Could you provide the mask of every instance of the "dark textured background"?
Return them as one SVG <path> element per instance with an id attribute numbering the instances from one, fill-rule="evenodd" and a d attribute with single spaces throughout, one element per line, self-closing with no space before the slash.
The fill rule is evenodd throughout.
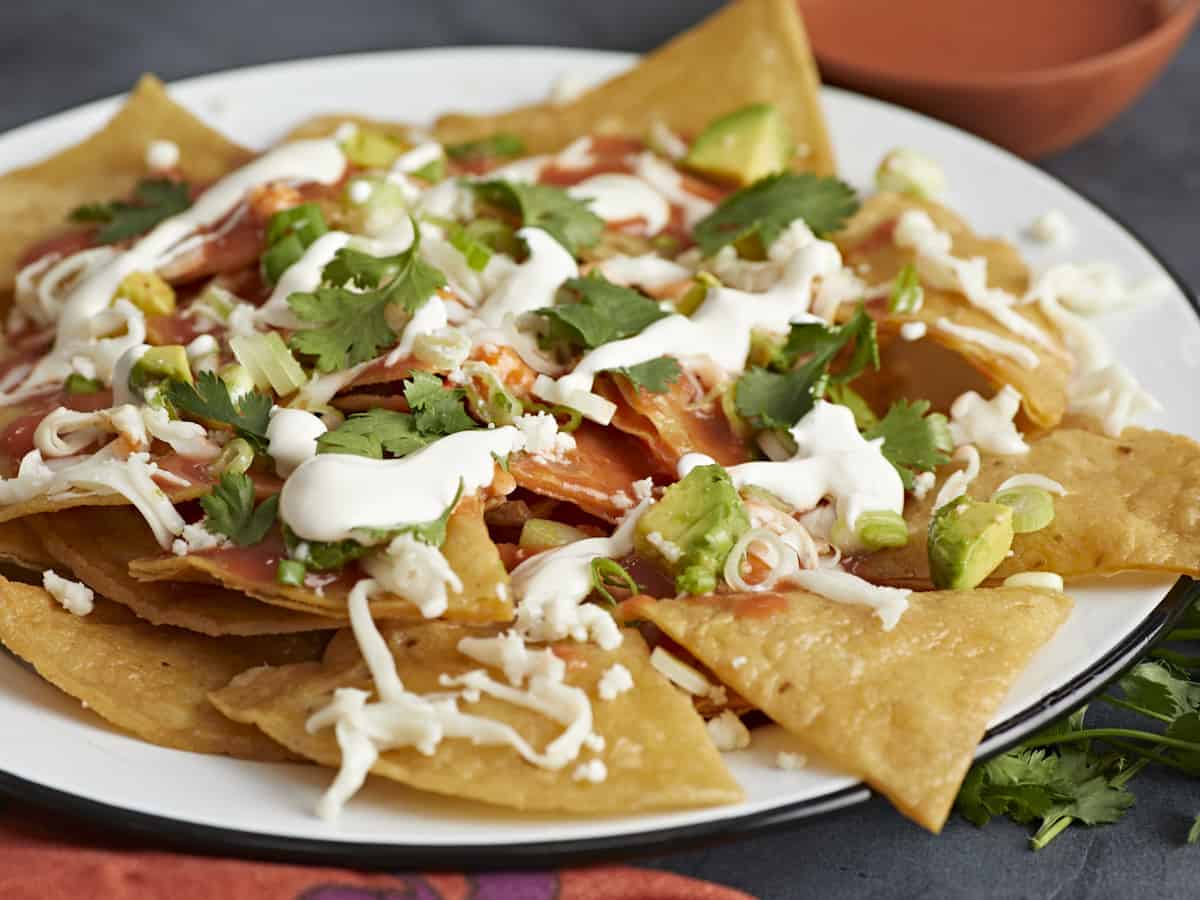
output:
<path id="1" fill-rule="evenodd" d="M 77 0 L 0 0 L 0 130 L 127 88 L 141 71 L 154 71 L 167 80 L 256 63 L 342 52 L 464 44 L 547 44 L 645 51 L 719 6 L 715 0 L 608 0 L 587 6 L 542 0 L 445 0 L 423 4 L 374 0 L 242 0 Z M 1183 847 L 1183 838 L 1200 805 L 1198 783 L 1149 771 L 1132 782 L 1139 802 L 1118 826 L 1070 830 L 1038 855 L 1026 849 L 1024 829 L 999 821 L 980 831 L 955 817 L 936 840 L 910 824 L 879 800 L 838 814 L 735 843 L 648 860 L 649 864 L 729 884 L 768 898 L 979 897 L 1035 897 L 1041 900 L 1104 897 L 1200 897 L 1200 846 Z M 1195 34 L 1164 77 L 1133 109 L 1086 143 L 1042 162 L 1046 169 L 1112 211 L 1162 255 L 1193 289 L 1200 289 L 1200 35 Z"/>

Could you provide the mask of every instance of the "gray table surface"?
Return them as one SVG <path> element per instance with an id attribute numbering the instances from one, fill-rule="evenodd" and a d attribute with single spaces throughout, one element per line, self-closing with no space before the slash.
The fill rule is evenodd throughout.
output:
<path id="1" fill-rule="evenodd" d="M 375 0 L 343 0 L 335 4 L 313 0 L 157 0 L 4 0 L 0 5 L 0 131 L 127 88 L 141 71 L 154 71 L 167 80 L 256 63 L 345 52 L 449 45 L 542 44 L 645 51 L 720 5 L 712 0 L 611 0 L 587 6 L 542 0 L 445 0 L 424 4 Z M 1045 851 L 1034 855 L 1025 847 L 1025 830 L 1001 821 L 981 830 L 953 817 L 940 838 L 931 837 L 876 800 L 847 811 L 727 844 L 644 860 L 645 864 L 705 878 L 769 898 L 979 897 L 1098 898 L 1200 896 L 1200 847 L 1183 847 L 1182 838 L 1200 806 L 1198 784 L 1150 770 L 1133 782 L 1139 802 L 1118 826 L 1070 830 Z M 1103 205 L 1139 234 L 1193 290 L 1200 290 L 1200 32 L 1196 33 L 1159 83 L 1132 109 L 1089 141 L 1041 163 L 1047 170 Z"/>

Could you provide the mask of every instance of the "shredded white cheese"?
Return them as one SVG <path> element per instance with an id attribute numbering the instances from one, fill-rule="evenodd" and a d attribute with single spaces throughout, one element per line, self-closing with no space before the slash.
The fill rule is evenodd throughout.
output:
<path id="1" fill-rule="evenodd" d="M 1004 580 L 1003 587 L 1026 587 L 1041 588 L 1061 592 L 1064 588 L 1064 582 L 1062 576 L 1052 572 L 1025 572 L 1010 576 Z"/>
<path id="2" fill-rule="evenodd" d="M 719 751 L 726 752 L 746 749 L 751 744 L 751 736 L 749 731 L 739 718 L 731 710 L 724 710 L 717 716 L 706 722 L 706 729 L 714 745 Z"/>
<path id="3" fill-rule="evenodd" d="M 85 616 L 92 612 L 94 605 L 94 591 L 84 584 L 60 576 L 52 570 L 48 569 L 43 572 L 42 579 L 43 587 L 68 611 L 77 616 Z"/>
<path id="4" fill-rule="evenodd" d="M 599 680 L 597 689 L 599 697 L 603 700 L 612 700 L 621 694 L 633 688 L 634 684 L 632 676 L 627 667 L 619 663 L 615 663 L 604 672 Z"/>
<path id="5" fill-rule="evenodd" d="M 1021 405 L 1021 395 L 1009 385 L 1005 385 L 990 401 L 986 400 L 975 391 L 969 391 L 956 398 L 951 407 L 950 429 L 955 445 L 973 444 L 984 451 L 1001 455 L 1021 455 L 1029 452 L 1029 447 L 1013 421 Z"/>

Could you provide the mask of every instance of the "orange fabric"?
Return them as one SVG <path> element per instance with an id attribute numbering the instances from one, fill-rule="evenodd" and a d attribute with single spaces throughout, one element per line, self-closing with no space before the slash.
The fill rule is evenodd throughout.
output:
<path id="1" fill-rule="evenodd" d="M 597 867 L 573 870 L 475 874 L 365 874 L 345 869 L 312 867 L 204 857 L 147 849 L 134 843 L 114 844 L 111 835 L 52 826 L 51 821 L 10 809 L 0 824 L 0 896 L 6 900 L 207 900 L 214 897 L 224 900 L 746 900 L 747 895 L 732 889 L 663 872 L 625 867 Z"/>

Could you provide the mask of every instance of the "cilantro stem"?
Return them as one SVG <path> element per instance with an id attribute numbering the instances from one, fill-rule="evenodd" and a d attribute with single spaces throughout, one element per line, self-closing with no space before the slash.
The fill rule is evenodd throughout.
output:
<path id="1" fill-rule="evenodd" d="M 1063 735 L 1053 735 L 1034 739 L 1028 742 L 1027 746 L 1044 746 L 1062 743 L 1071 743 L 1096 739 L 1125 738 L 1133 740 L 1149 741 L 1167 747 L 1200 753 L 1200 743 L 1186 741 L 1155 733 L 1133 729 L 1119 728 L 1095 728 L 1086 729 Z"/>
<path id="2" fill-rule="evenodd" d="M 1168 633 L 1165 641 L 1177 641 L 1200 640 L 1200 628 L 1181 628 Z"/>
<path id="3" fill-rule="evenodd" d="M 1200 657 L 1194 656 L 1190 656 L 1163 649 L 1156 649 L 1151 652 L 1151 656 L 1165 661 L 1179 668 L 1186 669 L 1200 669 Z"/>
<path id="4" fill-rule="evenodd" d="M 1192 775 L 1192 771 L 1170 757 L 1121 740 L 1109 740 L 1113 745 L 1125 751 L 1139 755 L 1143 762 L 1152 762 L 1187 773 Z"/>
<path id="5" fill-rule="evenodd" d="M 1130 710 L 1137 713 L 1153 718 L 1168 724 L 1174 720 L 1171 717 L 1154 711 L 1126 700 L 1108 695 L 1102 695 L 1099 699 L 1111 705 Z"/>

